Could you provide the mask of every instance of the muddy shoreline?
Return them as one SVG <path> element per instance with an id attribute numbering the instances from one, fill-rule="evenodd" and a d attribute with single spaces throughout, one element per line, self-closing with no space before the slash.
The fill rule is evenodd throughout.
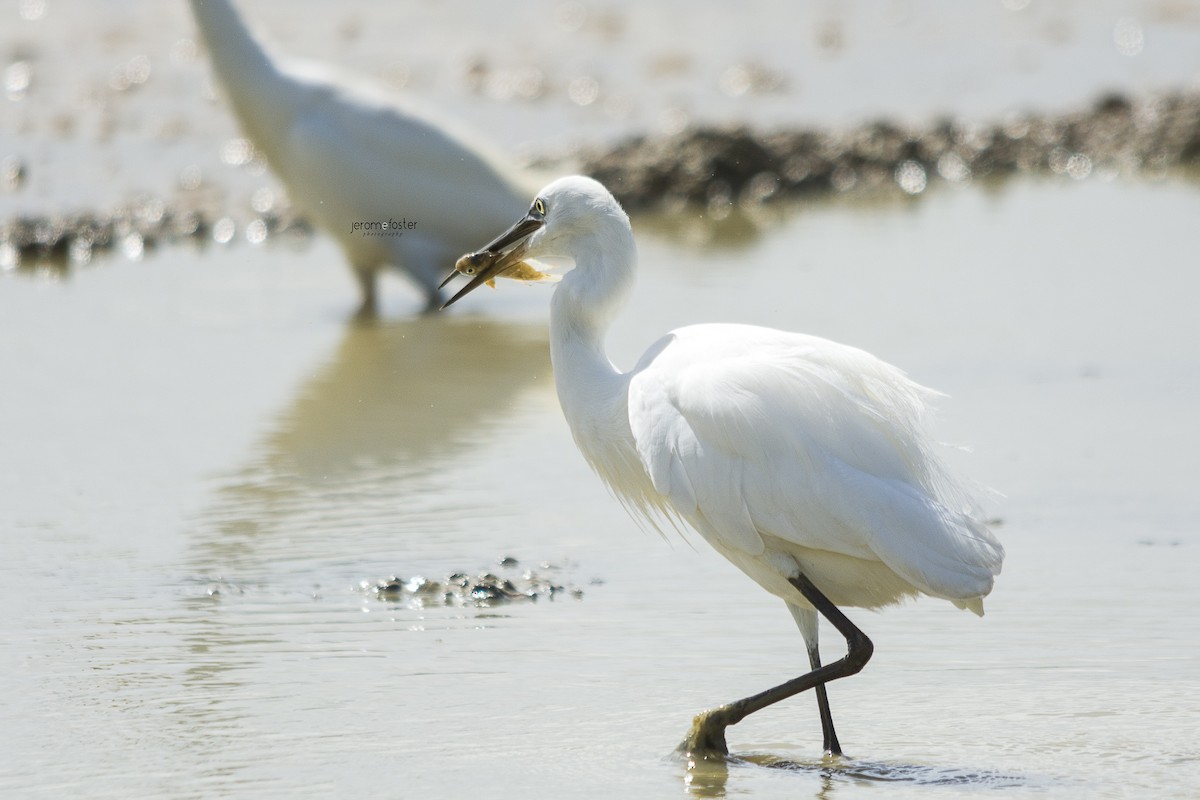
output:
<path id="1" fill-rule="evenodd" d="M 719 219 L 735 208 L 831 194 L 919 196 L 935 183 L 961 183 L 1023 175 L 1052 175 L 1076 180 L 1113 175 L 1160 177 L 1173 172 L 1186 173 L 1200 161 L 1200 92 L 1172 92 L 1136 97 L 1113 93 L 1101 97 L 1088 108 L 1060 114 L 1015 114 L 998 121 L 975 123 L 940 118 L 923 127 L 905 127 L 883 119 L 843 129 L 804 129 L 760 131 L 744 127 L 698 127 L 671 136 L 637 136 L 608 147 L 595 147 L 571 158 L 549 157 L 536 163 L 541 169 L 582 171 L 604 182 L 630 211 L 706 212 Z M 222 245 L 240 238 L 256 243 L 285 236 L 302 239 L 311 233 L 311 223 L 285 205 L 262 214 L 239 216 L 235 210 L 216 210 L 185 195 L 174 198 L 145 198 L 119 209 L 46 216 L 16 216 L 0 226 L 0 270 L 47 268 L 65 270 L 114 251 L 136 260 L 154 248 L 185 242 Z"/>
<path id="2" fill-rule="evenodd" d="M 607 184 L 629 209 L 666 208 L 701 205 L 755 204 L 779 199 L 854 191 L 888 191 L 917 196 L 936 180 L 954 183 L 1024 174 L 1051 174 L 1082 180 L 1094 174 L 1162 175 L 1165 171 L 1193 166 L 1200 160 L 1200 94 L 1183 92 L 1135 98 L 1117 94 L 1104 95 L 1089 108 L 1059 115 L 1013 115 L 1001 121 L 979 124 L 942 119 L 922 128 L 907 128 L 882 120 L 839 131 L 799 130 L 763 133 L 743 128 L 703 128 L 664 138 L 638 137 L 606 151 L 586 154 L 583 170 Z"/>

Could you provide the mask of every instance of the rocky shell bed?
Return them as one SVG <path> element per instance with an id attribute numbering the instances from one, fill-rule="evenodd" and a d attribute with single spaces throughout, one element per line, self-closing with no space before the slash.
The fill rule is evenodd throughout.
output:
<path id="1" fill-rule="evenodd" d="M 417 575 L 407 578 L 393 576 L 360 582 L 360 589 L 370 593 L 382 601 L 416 607 L 441 606 L 487 608 L 514 602 L 534 602 L 540 599 L 583 598 L 582 588 L 554 580 L 532 568 L 513 575 L 511 569 L 501 569 L 501 576 L 489 571 L 476 573 L 454 572 L 439 580 Z M 555 570 L 554 565 L 546 564 L 542 569 Z M 499 565 L 503 568 L 510 559 L 502 559 Z"/>
<path id="2" fill-rule="evenodd" d="M 1161 174 L 1194 166 L 1200 159 L 1200 93 L 1178 92 L 1133 98 L 1117 94 L 1105 95 L 1088 109 L 1055 115 L 1017 114 L 998 122 L 978 124 L 944 119 L 917 129 L 882 120 L 840 130 L 797 129 L 764 132 L 745 128 L 698 128 L 663 137 L 638 136 L 610 147 L 597 147 L 574 159 L 546 158 L 537 165 L 548 170 L 584 172 L 605 183 L 628 209 L 677 211 L 700 206 L 718 218 L 735 205 L 752 205 L 826 193 L 893 193 L 918 196 L 937 180 L 953 183 L 1023 174 L 1051 174 L 1079 180 L 1095 174 Z M 95 254 L 116 250 L 133 259 L 156 247 L 184 241 L 225 244 L 241 229 L 248 240 L 259 242 L 283 235 L 307 237 L 312 226 L 286 205 L 240 222 L 228 211 L 203 208 L 188 200 L 148 197 L 122 208 L 51 216 L 20 216 L 6 221 L 0 231 L 0 269 L 47 266 L 61 268 L 88 263 Z M 26 166 L 15 162 L 4 167 L 13 191 L 28 178 Z"/>
<path id="3" fill-rule="evenodd" d="M 388 605 L 416 609 L 438 607 L 486 609 L 509 604 L 570 599 L 582 601 L 585 589 L 568 578 L 578 567 L 569 561 L 560 563 L 544 561 L 530 567 L 523 567 L 514 557 L 499 557 L 491 567 L 472 570 L 459 570 L 436 578 L 414 573 L 405 578 L 395 574 L 377 578 L 366 578 L 358 582 L 354 590 Z M 231 582 L 221 577 L 197 576 L 189 581 L 206 597 L 216 600 L 226 597 L 244 596 L 255 591 L 252 586 Z M 586 582 L 594 588 L 605 583 L 601 578 L 593 577 Z M 323 593 L 319 591 L 312 596 L 319 597 Z"/>

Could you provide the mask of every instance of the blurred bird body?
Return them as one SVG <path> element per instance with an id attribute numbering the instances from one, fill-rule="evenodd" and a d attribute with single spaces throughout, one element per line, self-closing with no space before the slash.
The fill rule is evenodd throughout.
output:
<path id="1" fill-rule="evenodd" d="M 377 303 L 376 276 L 386 265 L 404 270 L 433 306 L 439 302 L 437 284 L 445 265 L 457 255 L 504 226 L 525 207 L 532 186 L 520 172 L 508 168 L 467 134 L 364 80 L 338 79 L 325 67 L 274 60 L 254 39 L 228 0 L 189 0 L 209 50 L 213 68 L 244 131 L 283 182 L 292 201 L 339 243 L 359 282 L 363 314 L 373 314 Z"/>

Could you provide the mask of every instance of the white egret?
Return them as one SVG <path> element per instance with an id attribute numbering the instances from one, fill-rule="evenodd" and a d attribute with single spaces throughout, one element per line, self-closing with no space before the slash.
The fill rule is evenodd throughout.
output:
<path id="1" fill-rule="evenodd" d="M 636 254 L 630 220 L 610 193 L 592 178 L 563 177 L 542 190 L 525 216 L 480 251 L 461 258 L 455 268 L 473 279 L 448 302 L 505 273 L 526 277 L 538 270 L 538 259 L 566 259 L 574 262 L 551 297 L 551 356 L 560 403 L 575 441 L 589 464 L 631 510 L 653 523 L 681 518 L 740 569 L 787 604 L 805 639 L 812 671 L 767 691 L 699 714 L 680 750 L 702 757 L 728 753 L 724 729 L 757 710 L 807 689 L 816 688 L 826 752 L 841 753 L 823 684 L 861 671 L 874 649 L 870 641 L 837 607 L 880 608 L 920 594 L 942 598 L 978 614 L 1003 561 L 1003 547 L 971 511 L 967 497 L 944 470 L 922 425 L 930 392 L 867 352 L 816 337 L 745 325 L 707 324 L 677 329 L 654 343 L 631 371 L 622 373 L 606 358 L 603 334 L 632 285 Z M 818 650 L 818 613 L 826 617 L 848 641 L 848 656 L 822 667 Z"/>
<path id="2" fill-rule="evenodd" d="M 377 274 L 385 265 L 403 269 L 420 288 L 433 309 L 439 305 L 438 279 L 445 263 L 520 215 L 534 186 L 462 132 L 361 79 L 334 78 L 328 68 L 275 61 L 252 36 L 228 0 L 191 0 L 192 10 L 210 53 L 212 66 L 247 137 L 262 152 L 298 207 L 339 242 L 357 279 L 361 295 L 360 315 L 373 315 L 377 302 Z"/>

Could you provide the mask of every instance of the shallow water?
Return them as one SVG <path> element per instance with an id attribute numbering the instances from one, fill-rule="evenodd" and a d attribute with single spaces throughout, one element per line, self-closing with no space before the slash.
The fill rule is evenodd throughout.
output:
<path id="1" fill-rule="evenodd" d="M 7 797 L 459 796 L 474 792 L 569 797 L 1194 797 L 1200 784 L 1198 607 L 1200 430 L 1193 410 L 1200 381 L 1199 245 L 1190 233 L 1200 213 L 1200 191 L 1185 182 L 1089 179 L 936 188 L 913 200 L 860 205 L 844 199 L 735 215 L 718 224 L 700 217 L 635 219 L 642 264 L 639 290 L 609 339 L 614 360 L 626 367 L 665 329 L 694 321 L 739 320 L 817 333 L 869 349 L 946 393 L 940 429 L 954 464 L 981 484 L 1010 556 L 982 621 L 931 600 L 877 614 L 851 612 L 877 646 L 865 672 L 829 688 L 847 760 L 824 762 L 813 701 L 800 696 L 728 731 L 736 762 L 692 769 L 668 757 L 697 710 L 771 686 L 804 668 L 804 648 L 787 612 L 699 541 L 641 533 L 582 464 L 558 411 L 546 348 L 547 287 L 510 285 L 475 293 L 446 316 L 413 318 L 416 296 L 397 279 L 384 284 L 384 322 L 353 325 L 354 285 L 328 239 L 147 252 L 138 262 L 108 257 L 68 271 L 0 272 L 0 698 L 0 794 Z M 819 104 L 823 123 L 885 111 L 1000 113 L 1018 103 L 1081 103 L 1110 85 L 1142 89 L 1186 83 L 1199 67 L 1195 5 L 1142 3 L 1002 7 L 954 17 L 932 2 L 903 4 L 886 25 L 848 11 L 841 56 L 765 56 L 750 47 L 770 24 L 747 16 L 744 36 L 713 52 L 642 36 L 663 27 L 650 12 L 614 11 L 621 35 L 593 9 L 581 37 L 528 59 L 561 75 L 597 74 L 606 90 L 645 88 L 634 111 L 561 99 L 502 101 L 464 89 L 462 66 L 481 53 L 505 67 L 524 63 L 477 31 L 455 39 L 447 11 L 411 10 L 433 32 L 405 56 L 413 91 L 478 115 L 513 148 L 654 127 L 665 97 L 691 113 L 768 123 Z M 0 197 L 0 210 L 41 211 L 170 187 L 190 164 L 239 203 L 273 179 L 220 161 L 220 145 L 236 132 L 220 106 L 193 102 L 206 68 L 173 47 L 191 33 L 181 4 L 84 4 L 51 0 L 42 16 L 0 29 L 8 53 L 35 52 L 33 88 L 0 119 L 0 143 L 29 157 L 30 183 Z M 442 578 L 458 570 L 516 576 L 530 568 L 569 590 L 549 598 L 488 608 L 376 596 L 366 585 L 388 576 Z M 361 5 L 336 27 L 340 47 L 317 16 L 246 3 L 253 19 L 298 53 L 361 56 L 368 72 L 386 72 L 396 46 Z M 912 76 L 966 63 L 930 94 L 901 79 L 870 81 L 881 40 L 914 56 Z M 787 92 L 735 95 L 721 88 L 722 71 L 741 59 L 787 75 Z M 140 53 L 151 54 L 153 78 L 96 106 L 74 102 Z M 1146 49 L 1132 56 L 1115 50 L 1113 27 L 1123 18 L 1143 20 Z M 78 40 L 85 80 L 53 43 Z M 187 135 L 146 137 L 178 116 Z M 800 19 L 813 36 L 826 9 Z M 445 53 L 458 71 L 431 71 Z M 485 30 L 517 24 L 501 14 Z"/>
<path id="2" fill-rule="evenodd" d="M 1010 556 L 982 621 L 932 601 L 857 618 L 877 644 L 866 672 L 831 688 L 848 763 L 823 764 L 812 700 L 798 698 L 730 729 L 730 744 L 746 763 L 691 771 L 667 758 L 694 711 L 768 686 L 802 668 L 803 648 L 785 610 L 707 549 L 639 532 L 581 464 L 557 409 L 544 346 L 545 287 L 510 285 L 472 296 L 457 315 L 349 325 L 350 283 L 324 239 L 305 249 L 240 245 L 218 257 L 179 250 L 80 270 L 66 280 L 10 277 L 0 292 L 0 315 L 16 333 L 0 342 L 3 526 L 1 684 L 5 698 L 0 787 L 9 796 L 247 795 L 452 795 L 484 787 L 554 796 L 859 796 L 888 783 L 889 796 L 926 797 L 937 786 L 955 795 L 1193 797 L 1200 772 L 1196 607 L 1197 429 L 1191 410 L 1200 371 L 1194 243 L 1179 235 L 1200 212 L 1200 195 L 1190 185 L 1088 181 L 941 191 L 915 205 L 817 204 L 764 221 L 758 235 L 694 244 L 690 233 L 640 220 L 641 284 L 610 345 L 622 365 L 667 326 L 723 318 L 815 331 L 871 349 L 953 396 L 944 403 L 942 435 L 974 447 L 951 458 L 976 479 L 1005 493 L 988 501 Z M 358 586 L 381 577 L 493 570 L 503 554 L 584 593 L 488 609 L 385 601 Z"/>

